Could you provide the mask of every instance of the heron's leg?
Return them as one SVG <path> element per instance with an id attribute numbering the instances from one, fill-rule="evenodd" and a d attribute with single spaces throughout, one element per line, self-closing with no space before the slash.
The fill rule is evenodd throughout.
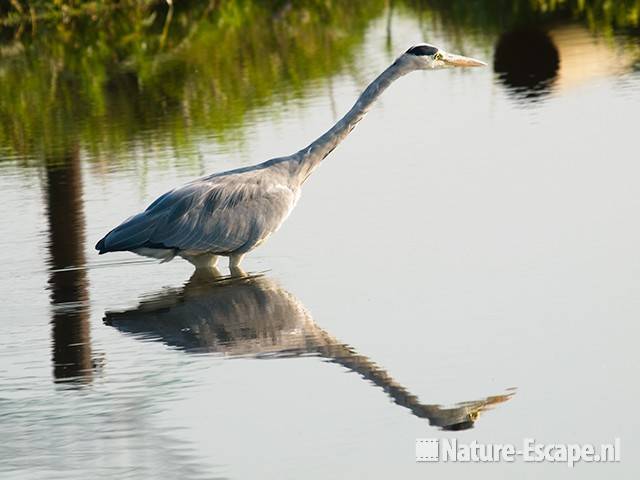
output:
<path id="1" fill-rule="evenodd" d="M 244 277 L 248 274 L 239 266 L 245 254 L 243 254 L 230 255 L 229 266 L 230 272 L 232 276 L 237 277 Z"/>
<path id="2" fill-rule="evenodd" d="M 232 277 L 247 277 L 248 275 L 246 271 L 240 267 L 238 266 L 230 266 L 230 272 Z"/>
<path id="3" fill-rule="evenodd" d="M 196 267 L 196 270 L 206 269 L 215 269 L 218 259 L 218 255 L 208 254 L 201 254 L 197 255 L 189 256 L 185 255 L 184 258 L 186 259 Z"/>
<path id="4" fill-rule="evenodd" d="M 229 265 L 230 269 L 233 268 L 237 268 L 239 267 L 241 262 L 244 257 L 244 254 L 237 254 L 233 255 L 230 255 Z"/>
<path id="5" fill-rule="evenodd" d="M 210 266 L 209 268 L 196 268 L 189 281 L 189 284 L 196 285 L 202 283 L 206 283 L 211 281 L 215 281 L 219 280 L 222 276 L 221 272 L 214 266 Z"/>

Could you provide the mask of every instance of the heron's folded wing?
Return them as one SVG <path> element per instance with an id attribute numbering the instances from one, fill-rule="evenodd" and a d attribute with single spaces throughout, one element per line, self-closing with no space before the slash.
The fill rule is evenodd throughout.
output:
<path id="1" fill-rule="evenodd" d="M 144 246 L 148 246 L 149 241 L 159 224 L 164 223 L 164 219 L 178 199 L 181 195 L 174 190 L 166 193 L 157 199 L 143 212 L 137 214 L 129 218 L 112 230 L 106 235 L 96 244 L 96 248 L 101 254 L 112 251 L 120 251 L 133 250 Z"/>
<path id="2" fill-rule="evenodd" d="M 204 251 L 219 253 L 230 253 L 254 245 L 277 229 L 289 212 L 295 201 L 295 196 L 291 189 L 274 181 L 268 181 L 237 176 L 193 183 L 174 193 L 181 196 L 174 200 L 160 220 L 149 239 L 151 245 L 160 245 L 181 250 Z M 157 215 L 162 206 L 161 201 L 153 213 Z"/>

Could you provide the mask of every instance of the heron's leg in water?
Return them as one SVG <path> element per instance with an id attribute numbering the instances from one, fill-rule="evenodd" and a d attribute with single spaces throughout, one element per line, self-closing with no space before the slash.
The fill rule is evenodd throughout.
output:
<path id="1" fill-rule="evenodd" d="M 230 256 L 229 265 L 229 269 L 238 268 L 241 262 L 244 257 L 244 254 L 236 254 Z"/>
<path id="2" fill-rule="evenodd" d="M 202 283 L 207 283 L 213 281 L 218 281 L 222 276 L 221 272 L 214 266 L 210 266 L 209 268 L 197 268 L 192 275 L 189 281 L 189 285 L 198 285 Z"/>
<path id="3" fill-rule="evenodd" d="M 218 255 L 208 254 L 199 254 L 201 255 L 187 256 L 184 257 L 195 266 L 196 270 L 205 269 L 215 269 L 218 259 Z"/>
<path id="4" fill-rule="evenodd" d="M 230 273 L 232 277 L 248 277 L 248 275 L 246 271 L 242 268 L 238 266 L 231 266 L 230 264 L 229 270 L 230 268 Z"/>

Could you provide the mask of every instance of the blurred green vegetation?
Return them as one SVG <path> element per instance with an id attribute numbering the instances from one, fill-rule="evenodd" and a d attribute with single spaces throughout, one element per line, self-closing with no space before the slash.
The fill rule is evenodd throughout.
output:
<path id="1" fill-rule="evenodd" d="M 123 150 L 132 148 L 131 141 L 142 142 L 142 149 L 151 145 L 156 152 L 167 146 L 176 153 L 186 152 L 191 138 L 198 133 L 214 134 L 223 141 L 237 133 L 246 113 L 274 100 L 284 101 L 301 96 L 306 85 L 316 79 L 328 77 L 347 65 L 369 22 L 383 10 L 385 2 L 365 0 L 344 2 L 330 0 L 301 2 L 265 1 L 212 1 L 206 2 L 179 2 L 171 9 L 165 2 L 129 1 L 103 15 L 69 15 L 59 21 L 15 23 L 1 31 L 0 62 L 0 151 L 24 160 L 57 157 L 59 152 L 80 144 L 96 158 L 112 157 Z"/>
<path id="2" fill-rule="evenodd" d="M 566 21 L 570 20 L 582 22 L 599 35 L 608 35 L 616 32 L 633 30 L 637 31 L 640 26 L 640 0 L 467 0 L 405 0 L 406 4 L 416 11 L 427 10 L 436 11 L 441 22 L 458 29 L 469 29 L 486 33 L 499 33 L 505 30 L 549 22 Z"/>
<path id="3" fill-rule="evenodd" d="M 100 1 L 62 0 L 11 0 L 0 3 L 0 156 L 27 163 L 55 157 L 78 146 L 91 153 L 92 158 L 110 161 L 126 150 L 157 152 L 165 149 L 178 156 L 187 154 L 195 136 L 214 136 L 221 142 L 242 142 L 242 126 L 248 113 L 275 101 L 284 102 L 303 96 L 307 88 L 350 67 L 369 25 L 396 4 L 407 15 L 423 17 L 450 30 L 454 36 L 476 35 L 491 46 L 496 34 L 523 25 L 572 20 L 581 21 L 599 33 L 610 34 L 619 31 L 638 31 L 640 0 L 317 0 L 208 0 L 204 1 L 174 0 L 172 7 L 164 0 L 122 0 Z"/>

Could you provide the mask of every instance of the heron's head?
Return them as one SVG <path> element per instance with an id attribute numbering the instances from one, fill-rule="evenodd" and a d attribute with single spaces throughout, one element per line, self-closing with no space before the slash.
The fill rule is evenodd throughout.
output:
<path id="1" fill-rule="evenodd" d="M 418 44 L 408 49 L 402 56 L 414 69 L 429 70 L 457 67 L 467 67 L 486 66 L 486 63 L 475 59 L 449 53 L 437 47 L 427 44 Z"/>

